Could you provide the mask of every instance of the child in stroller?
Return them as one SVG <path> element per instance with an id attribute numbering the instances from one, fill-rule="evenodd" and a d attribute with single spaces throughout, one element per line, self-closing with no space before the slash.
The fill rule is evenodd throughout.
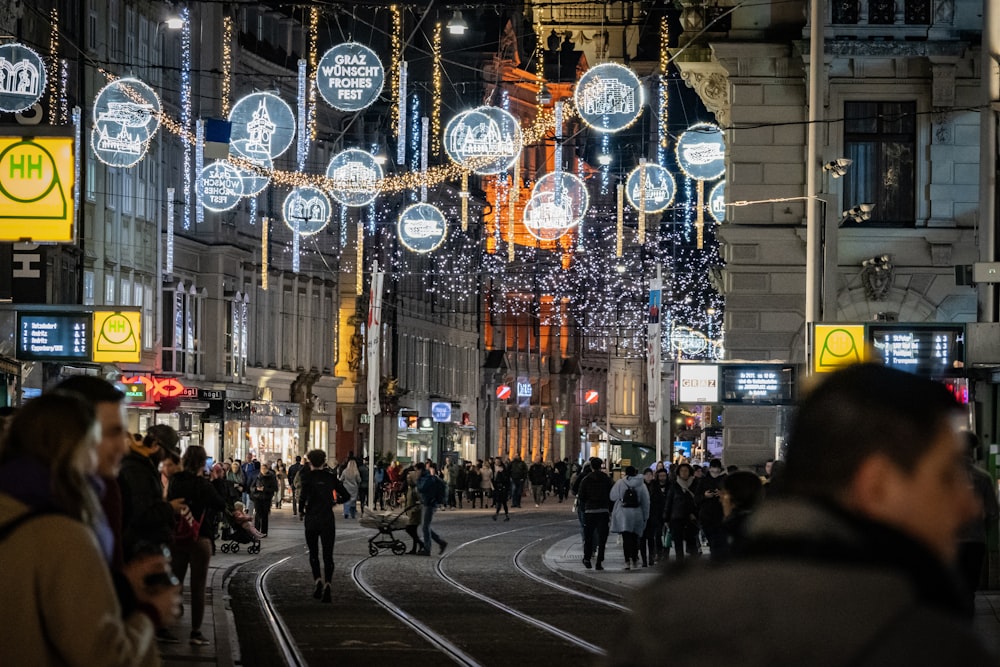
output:
<path id="1" fill-rule="evenodd" d="M 222 532 L 222 537 L 225 541 L 220 548 L 225 553 L 238 552 L 241 544 L 250 544 L 246 551 L 252 555 L 260 552 L 260 539 L 262 535 L 253 525 L 253 520 L 245 511 L 245 507 L 242 502 L 236 501 L 232 512 L 224 511 L 224 522 Z"/>

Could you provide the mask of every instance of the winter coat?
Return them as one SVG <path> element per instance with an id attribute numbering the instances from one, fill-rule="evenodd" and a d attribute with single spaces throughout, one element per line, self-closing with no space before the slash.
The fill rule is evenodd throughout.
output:
<path id="1" fill-rule="evenodd" d="M 346 471 L 339 474 L 339 479 L 352 498 L 357 498 L 360 486 L 361 476 L 355 477 L 347 475 Z"/>
<path id="2" fill-rule="evenodd" d="M 610 494 L 610 499 L 614 504 L 611 516 L 610 527 L 610 533 L 621 533 L 628 532 L 643 535 L 650 510 L 650 501 L 648 491 L 642 477 L 637 475 L 620 478 L 612 488 Z M 622 506 L 623 495 L 628 487 L 635 490 L 641 506 L 632 508 Z"/>
<path id="3" fill-rule="evenodd" d="M 512 484 L 512 480 L 510 472 L 504 469 L 494 473 L 493 482 L 494 495 L 499 498 L 501 497 L 510 490 Z"/>
<path id="4" fill-rule="evenodd" d="M 0 608 L 0 624 L 6 638 L 0 645 L 0 665 L 33 665 L 143 666 L 160 664 L 153 624 L 145 614 L 133 612 L 124 618 L 105 557 L 90 527 L 67 516 L 54 514 L 29 519 L 0 542 L 0 586 L 5 602 Z M 0 493 L 0 527 L 28 511 L 28 506 L 5 493 Z"/>
<path id="5" fill-rule="evenodd" d="M 487 464 L 481 467 L 481 473 L 480 488 L 483 490 L 492 490 L 493 488 L 492 480 L 493 476 L 493 472 Z"/>
<path id="6" fill-rule="evenodd" d="M 697 517 L 697 506 L 694 492 L 696 488 L 693 480 L 690 489 L 685 489 L 675 480 L 671 486 L 667 497 L 665 511 L 665 518 L 667 522 L 682 520 L 690 520 L 692 515 Z"/>
<path id="7" fill-rule="evenodd" d="M 700 524 L 704 527 L 717 527 L 722 525 L 724 516 L 720 496 L 714 496 L 706 497 L 706 491 L 721 491 L 726 478 L 725 472 L 714 478 L 709 475 L 698 481 L 696 490 L 692 484 L 698 508 L 697 516 Z"/>
<path id="8" fill-rule="evenodd" d="M 170 504 L 163 499 L 163 486 L 157 466 L 150 458 L 132 450 L 122 461 L 118 479 L 122 495 L 122 532 L 125 553 L 130 553 L 137 542 L 146 541 L 156 544 L 169 544 L 173 531 L 174 511 Z"/>
<path id="9" fill-rule="evenodd" d="M 415 484 L 407 484 L 405 499 L 405 506 L 407 509 L 407 526 L 417 526 L 421 525 L 422 517 L 422 507 L 419 494 L 417 491 Z"/>
<path id="10" fill-rule="evenodd" d="M 592 471 L 580 480 L 578 490 L 578 502 L 584 509 L 584 513 L 609 512 L 611 507 L 610 494 L 612 487 L 612 479 L 602 471 Z"/>
<path id="11" fill-rule="evenodd" d="M 225 499 L 221 497 L 206 477 L 196 475 L 188 471 L 182 471 L 177 473 L 171 478 L 168 491 L 168 499 L 184 498 L 186 504 L 195 520 L 201 520 L 199 536 L 211 539 L 213 535 L 217 514 L 225 509 Z"/>
<path id="12" fill-rule="evenodd" d="M 522 482 L 527 478 L 528 468 L 527 464 L 521 458 L 516 458 L 511 461 L 508 467 L 512 482 Z"/>
<path id="13" fill-rule="evenodd" d="M 738 655 L 740 667 L 910 667 L 914 665 L 951 665 L 997 667 L 997 657 L 990 655 L 972 629 L 953 575 L 921 543 L 883 524 L 849 514 L 845 510 L 797 499 L 768 500 L 749 521 L 747 557 L 710 565 L 698 563 L 673 571 L 642 587 L 628 606 L 634 611 L 622 623 L 621 632 L 608 634 L 620 638 L 603 664 L 614 667 L 659 664 L 669 655 L 671 667 L 696 667 L 730 663 Z M 689 634 L 663 631 L 675 627 L 724 627 L 725 641 L 691 641 Z M 665 600 L 705 600 L 706 590 L 711 592 L 710 604 L 664 604 Z"/>
<path id="14" fill-rule="evenodd" d="M 269 471 L 268 473 L 259 475 L 251 487 L 251 494 L 259 489 L 264 495 L 263 499 L 258 500 L 254 499 L 255 503 L 258 502 L 266 504 L 269 506 L 278 490 L 277 478 L 274 473 Z M 258 508 L 258 510 L 262 509 L 268 512 L 268 508 Z"/>
<path id="15" fill-rule="evenodd" d="M 528 479 L 533 486 L 542 485 L 546 482 L 547 474 L 545 466 L 541 463 L 536 462 L 531 465 L 528 470 Z"/>

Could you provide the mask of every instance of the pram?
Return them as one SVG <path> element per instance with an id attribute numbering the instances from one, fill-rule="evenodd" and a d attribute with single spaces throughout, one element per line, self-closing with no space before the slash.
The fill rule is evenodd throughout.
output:
<path id="1" fill-rule="evenodd" d="M 239 552 L 241 544 L 250 544 L 247 548 L 247 553 L 252 554 L 256 554 L 260 552 L 261 545 L 260 540 L 255 537 L 236 521 L 228 509 L 223 511 L 224 519 L 222 523 L 222 540 L 224 541 L 220 548 L 223 553 Z"/>
<path id="2" fill-rule="evenodd" d="M 394 555 L 403 555 L 407 550 L 407 546 L 404 542 L 393 535 L 394 530 L 404 530 L 408 520 L 405 514 L 411 507 L 406 507 L 396 513 L 392 512 L 366 512 L 359 520 L 359 524 L 365 527 L 377 529 L 378 533 L 372 536 L 368 542 L 370 556 L 376 556 L 381 549 L 390 549 Z"/>

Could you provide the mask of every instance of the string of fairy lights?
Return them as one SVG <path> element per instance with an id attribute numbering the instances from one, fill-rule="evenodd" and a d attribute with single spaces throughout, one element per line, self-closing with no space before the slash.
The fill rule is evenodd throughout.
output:
<path id="1" fill-rule="evenodd" d="M 470 227 L 469 166 L 453 163 L 428 166 L 426 152 L 440 153 L 443 66 L 441 22 L 434 25 L 431 40 L 431 95 L 423 112 L 420 94 L 406 92 L 402 10 L 393 4 L 388 94 L 394 126 L 397 130 L 408 171 L 387 175 L 376 182 L 379 194 L 426 200 L 428 188 L 437 188 L 434 199 L 449 220 L 461 220 L 461 232 L 451 233 L 435 256 L 433 272 L 423 269 L 430 293 L 466 302 L 478 297 L 477 278 L 487 271 L 495 285 L 491 306 L 498 313 L 540 315 L 537 299 L 513 298 L 519 294 L 542 294 L 571 304 L 560 317 L 571 317 L 595 336 L 605 335 L 611 326 L 627 326 L 640 335 L 646 286 L 636 276 L 647 275 L 650 260 L 688 269 L 672 271 L 675 288 L 686 283 L 694 292 L 705 292 L 705 274 L 722 262 L 710 238 L 703 252 L 686 243 L 698 214 L 692 179 L 685 177 L 677 203 L 663 215 L 670 218 L 668 234 L 658 232 L 662 218 L 647 231 L 644 195 L 638 212 L 623 205 L 623 186 L 611 187 L 612 169 L 603 163 L 597 170 L 600 194 L 613 205 L 593 205 L 572 237 L 553 246 L 525 245 L 514 230 L 520 222 L 522 181 L 518 159 L 507 172 L 491 178 L 493 221 L 487 236 Z M 272 169 L 233 154 L 227 161 L 244 170 L 269 178 L 272 185 L 288 188 L 313 187 L 324 192 L 337 188 L 336 180 L 304 171 L 308 139 L 316 137 L 316 85 L 319 8 L 312 7 L 309 14 L 307 56 L 299 66 L 298 108 L 305 110 L 295 170 Z M 183 7 L 180 119 L 175 120 L 162 108 L 158 114 L 161 127 L 182 141 L 184 172 L 183 229 L 191 229 L 193 182 L 202 148 L 201 132 L 192 132 L 190 14 Z M 339 243 L 331 251 L 337 256 L 347 248 L 349 226 L 355 226 L 356 292 L 362 292 L 365 238 L 392 224 L 392 208 L 369 205 L 350 222 L 347 207 L 340 205 L 331 217 L 339 222 Z M 665 166 L 673 157 L 669 149 L 669 28 L 666 19 L 660 20 L 660 71 L 657 78 L 656 163 Z M 666 316 L 700 331 L 721 331 L 721 297 L 665 302 Z M 539 46 L 535 59 L 539 91 L 536 115 L 521 128 L 523 146 L 550 142 L 557 122 L 554 107 L 542 103 L 544 80 L 544 48 Z M 221 104 L 224 112 L 230 111 L 233 70 L 233 18 L 223 19 Z M 399 250 L 389 268 L 405 274 L 417 259 Z M 48 94 L 65 100 L 65 78 L 52 76 Z M 560 105 L 564 123 L 579 115 L 571 99 Z M 53 68 L 58 62 L 58 31 L 54 30 L 49 52 Z M 600 139 L 600 153 L 611 153 L 611 137 L 604 133 Z M 509 90 L 503 86 L 497 104 L 509 110 Z M 292 242 L 293 262 L 306 248 Z M 257 197 L 250 197 L 251 219 L 256 218 Z M 584 178 L 584 160 L 578 158 L 575 169 Z M 111 82 L 118 77 L 107 70 L 100 70 Z M 447 183 L 461 184 L 460 188 L 440 188 Z M 481 211 L 472 211 L 472 220 L 480 219 Z M 645 190 L 645 172 L 639 177 Z"/>

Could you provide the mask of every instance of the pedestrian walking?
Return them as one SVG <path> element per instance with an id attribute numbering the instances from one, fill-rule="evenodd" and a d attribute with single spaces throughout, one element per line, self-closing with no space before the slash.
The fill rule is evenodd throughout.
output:
<path id="1" fill-rule="evenodd" d="M 496 509 L 493 515 L 493 519 L 495 522 L 502 508 L 505 516 L 504 521 L 509 521 L 509 517 L 508 498 L 511 492 L 512 484 L 511 474 L 506 468 L 503 460 L 498 458 L 496 464 L 492 482 L 493 486 L 493 497 Z"/>
<path id="2" fill-rule="evenodd" d="M 334 512 L 334 492 L 342 503 L 350 499 L 350 495 L 339 480 L 335 472 L 326 465 L 326 453 L 322 450 L 316 449 L 307 453 L 308 466 L 299 472 L 298 476 L 301 482 L 298 511 L 301 520 L 304 524 L 306 541 L 309 552 L 309 561 L 315 584 L 313 597 L 325 603 L 332 603 L 331 583 L 334 567 L 333 553 L 336 534 L 336 528 Z M 323 569 L 321 574 L 319 549 L 322 542 L 322 557 Z"/>
<path id="3" fill-rule="evenodd" d="M 422 507 L 416 487 L 416 483 L 419 476 L 417 471 L 411 471 L 406 478 L 407 489 L 405 499 L 405 504 L 407 515 L 407 522 L 405 529 L 412 540 L 412 547 L 408 553 L 412 555 L 422 553 L 425 549 L 425 545 L 418 534 L 422 524 Z"/>
<path id="4" fill-rule="evenodd" d="M 351 457 L 347 461 L 343 470 L 339 475 L 339 479 L 351 498 L 343 503 L 343 515 L 345 519 L 356 519 L 357 509 L 357 500 L 360 488 L 362 478 L 355 458 Z"/>
<path id="5" fill-rule="evenodd" d="M 591 472 L 581 479 L 579 487 L 578 500 L 582 506 L 585 517 L 583 565 L 589 570 L 592 565 L 592 556 L 596 550 L 596 570 L 603 570 L 606 544 L 609 532 L 610 512 L 611 504 L 610 495 L 612 484 L 610 477 L 603 471 L 603 461 L 598 457 L 590 458 Z"/>
<path id="6" fill-rule="evenodd" d="M 296 455 L 294 459 L 294 463 L 288 467 L 287 477 L 291 495 L 292 503 L 293 516 L 297 515 L 298 507 L 298 495 L 299 483 L 298 476 L 303 467 L 301 455 Z"/>
<path id="7" fill-rule="evenodd" d="M 287 479 L 287 471 L 285 465 L 280 458 L 275 462 L 273 470 L 276 478 L 278 488 L 273 500 L 275 509 L 281 509 L 282 503 L 284 499 Z"/>
<path id="8" fill-rule="evenodd" d="M 254 483 L 251 498 L 255 505 L 254 522 L 256 529 L 266 538 L 269 528 L 269 517 L 273 500 L 278 491 L 278 485 L 276 477 L 269 464 L 262 463 L 257 478 Z"/>
<path id="9" fill-rule="evenodd" d="M 627 466 L 624 471 L 624 476 L 615 483 L 610 492 L 610 501 L 614 504 L 610 520 L 610 532 L 621 534 L 625 563 L 624 570 L 630 570 L 638 567 L 640 537 L 645 529 L 650 509 L 649 494 L 643 479 L 638 475 L 635 466 Z"/>
<path id="10" fill-rule="evenodd" d="M 447 542 L 431 529 L 431 523 L 436 509 L 447 502 L 447 486 L 436 474 L 432 474 L 424 462 L 416 462 L 415 469 L 418 473 L 416 484 L 422 507 L 421 526 L 424 546 L 420 554 L 430 556 L 430 544 L 432 540 L 439 546 L 439 553 L 443 554 L 447 546 Z"/>

